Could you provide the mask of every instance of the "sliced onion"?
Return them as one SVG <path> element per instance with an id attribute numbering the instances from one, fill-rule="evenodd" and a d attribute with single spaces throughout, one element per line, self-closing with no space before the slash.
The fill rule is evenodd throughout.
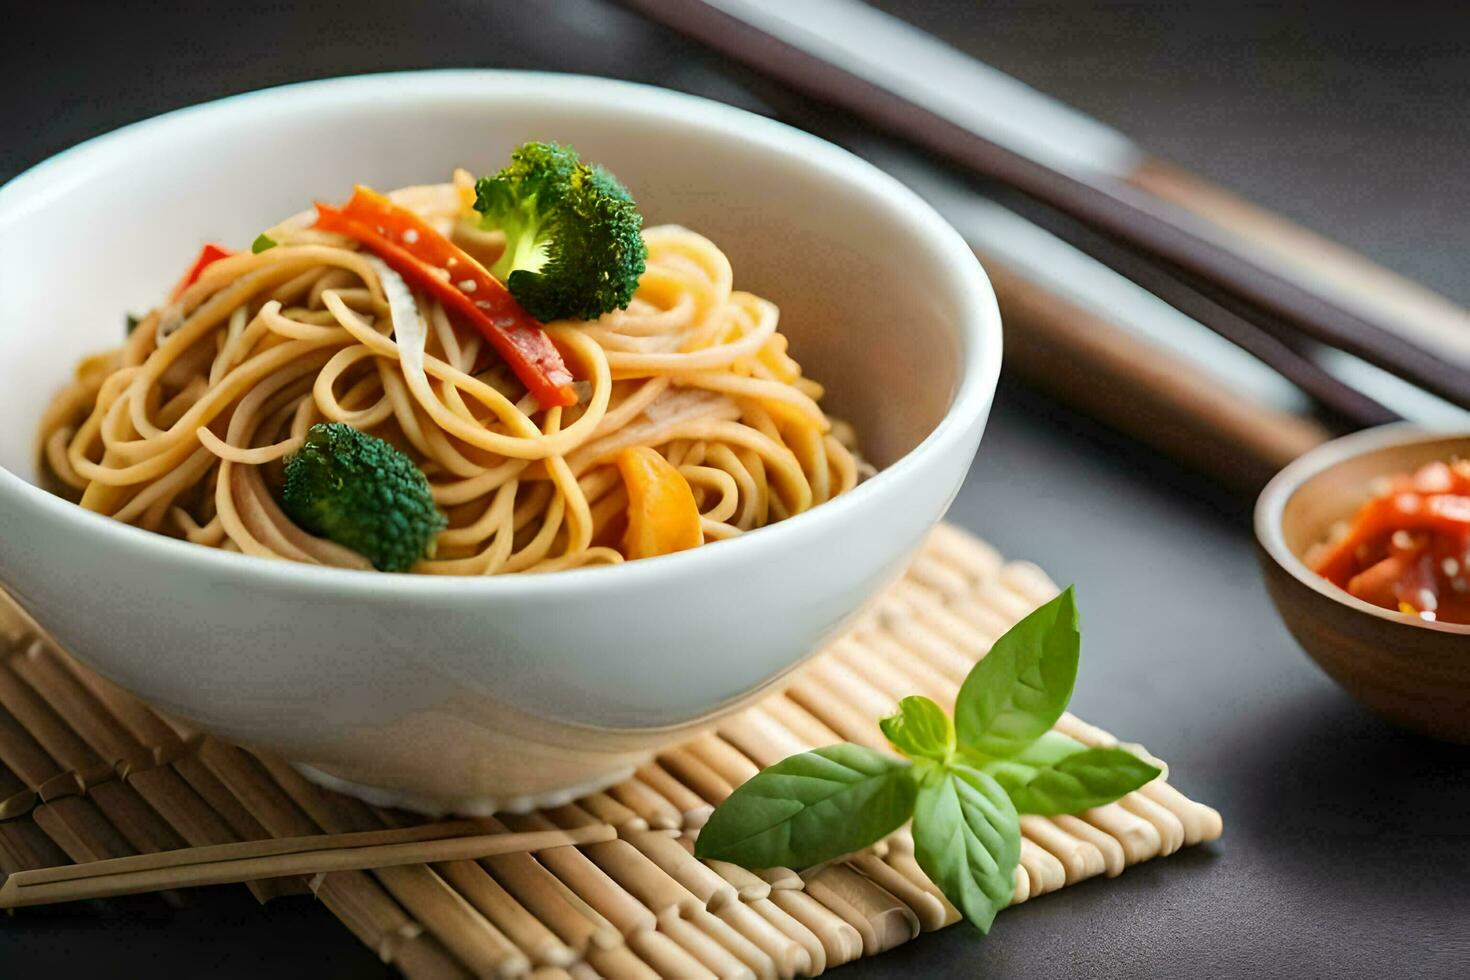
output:
<path id="1" fill-rule="evenodd" d="M 399 350 L 399 360 L 411 391 L 430 391 L 425 366 L 425 357 L 428 335 L 428 327 L 411 290 L 402 277 L 376 256 L 364 256 L 378 273 L 385 297 L 388 303 L 393 329 L 393 338 Z"/>

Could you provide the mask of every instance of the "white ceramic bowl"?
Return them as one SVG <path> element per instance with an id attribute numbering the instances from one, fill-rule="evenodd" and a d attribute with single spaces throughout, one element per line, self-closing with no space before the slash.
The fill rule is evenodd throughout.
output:
<path id="1" fill-rule="evenodd" d="M 894 576 L 955 495 L 981 437 L 1001 363 L 1000 323 L 992 291 L 966 244 L 932 209 L 894 180 L 833 145 L 758 116 L 668 91 L 576 76 L 454 70 L 371 76 L 294 85 L 183 110 L 93 140 L 23 174 L 0 190 L 0 578 L 77 657 L 160 708 L 229 739 L 278 753 L 323 780 L 416 808 L 482 811 L 547 803 L 611 783 L 662 746 L 749 700 L 840 630 Z M 239 556 L 157 536 L 86 512 L 33 486 L 36 425 L 43 407 L 83 353 L 120 342 L 124 312 L 150 307 L 203 240 L 248 244 L 259 230 L 319 199 L 342 199 L 355 180 L 385 188 L 442 180 L 455 165 L 491 172 L 525 139 L 562 140 L 609 167 L 632 189 L 650 223 L 679 222 L 707 234 L 731 255 L 738 285 L 777 301 L 796 357 L 829 388 L 828 409 L 853 421 L 880 473 L 851 493 L 788 522 L 698 550 L 614 567 L 532 576 L 450 579 L 331 570 Z"/>

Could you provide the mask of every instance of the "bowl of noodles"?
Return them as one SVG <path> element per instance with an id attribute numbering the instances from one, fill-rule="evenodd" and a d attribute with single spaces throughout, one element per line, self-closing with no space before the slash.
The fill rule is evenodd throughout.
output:
<path id="1" fill-rule="evenodd" d="M 767 119 L 685 95 L 598 79 L 485 70 L 377 75 L 288 86 L 176 112 L 82 144 L 0 187 L 0 561 L 0 582 L 80 660 L 182 722 L 289 760 L 314 780 L 384 803 L 474 813 L 556 803 L 613 783 L 665 746 L 751 701 L 845 626 L 901 568 L 957 492 L 983 431 L 1000 365 L 1000 322 L 990 287 L 964 241 L 907 188 L 844 151 Z"/>

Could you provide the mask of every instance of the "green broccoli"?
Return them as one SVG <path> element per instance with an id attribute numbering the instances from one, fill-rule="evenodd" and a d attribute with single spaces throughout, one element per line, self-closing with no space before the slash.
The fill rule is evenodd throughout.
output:
<path id="1" fill-rule="evenodd" d="M 282 501 L 285 512 L 303 529 L 331 540 L 363 555 L 380 571 L 408 571 L 421 557 L 432 557 L 436 535 L 448 522 L 435 506 L 426 477 L 410 458 L 387 442 L 342 423 L 312 425 L 302 449 L 287 459 Z"/>
<path id="2" fill-rule="evenodd" d="M 530 142 L 513 151 L 511 164 L 494 176 L 477 182 L 475 209 L 482 214 L 481 227 L 502 230 L 508 239 L 505 252 L 489 271 L 508 286 L 509 291 L 531 315 L 543 321 L 565 318 L 591 319 L 629 303 L 645 266 L 646 249 L 641 236 L 642 218 L 627 190 L 607 170 L 584 164 L 574 150 L 554 144 Z"/>

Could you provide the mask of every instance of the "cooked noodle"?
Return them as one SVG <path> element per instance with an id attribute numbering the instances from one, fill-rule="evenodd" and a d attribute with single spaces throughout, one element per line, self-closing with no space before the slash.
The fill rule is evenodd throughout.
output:
<path id="1" fill-rule="evenodd" d="M 84 359 L 42 421 L 41 456 L 56 488 L 87 508 L 153 531 L 253 555 L 343 567 L 371 568 L 361 555 L 297 528 L 276 501 L 283 460 L 299 448 L 313 423 L 340 421 L 390 441 L 420 465 L 449 524 L 415 572 L 470 575 L 563 569 L 624 560 L 619 544 L 629 497 L 612 458 L 630 446 L 652 447 L 677 467 L 694 492 L 705 542 L 724 539 L 797 514 L 851 489 L 864 471 L 846 426 L 834 426 L 818 405 L 823 392 L 788 354 L 774 304 L 734 288 L 730 262 L 711 241 L 672 225 L 646 229 L 647 267 L 630 306 L 591 322 L 551 322 L 545 327 L 577 379 L 578 404 L 543 410 L 473 330 L 456 325 L 436 300 L 414 292 L 417 324 L 395 322 L 391 291 L 404 283 L 349 239 L 312 230 L 299 218 L 271 230 L 278 246 L 217 261 L 172 303 L 149 314 L 118 350 Z M 403 190 L 393 197 L 448 232 L 459 196 L 444 185 Z M 409 330 L 426 330 L 420 354 L 402 340 Z"/>

